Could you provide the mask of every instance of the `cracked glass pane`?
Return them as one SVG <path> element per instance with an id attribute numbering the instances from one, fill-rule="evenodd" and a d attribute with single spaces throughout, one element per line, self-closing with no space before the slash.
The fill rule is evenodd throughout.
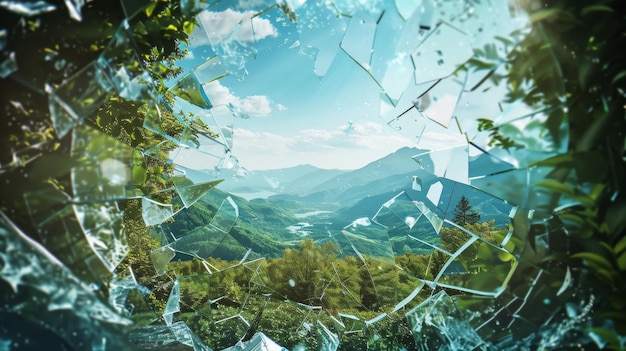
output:
<path id="1" fill-rule="evenodd" d="M 464 316 L 462 311 L 456 306 L 453 299 L 447 295 L 445 291 L 441 291 L 406 314 L 420 350 L 428 350 L 445 348 L 456 349 L 474 349 L 485 342 L 480 337 L 468 323 L 468 318 Z"/>
<path id="2" fill-rule="evenodd" d="M 466 34 L 446 22 L 442 22 L 435 27 L 411 55 L 415 68 L 414 74 L 416 84 L 427 82 L 433 80 L 445 78 L 453 73 L 468 60 L 473 56 L 473 51 Z M 428 62 L 428 65 L 423 65 L 422 62 Z M 445 43 L 441 38 L 445 37 Z"/>
<path id="3" fill-rule="evenodd" d="M 72 158 L 80 160 L 72 170 L 72 186 L 76 200 L 83 201 L 121 200 L 141 196 L 141 191 L 135 187 L 144 181 L 146 167 L 142 156 L 138 151 L 123 143 L 95 129 L 82 126 L 73 129 L 72 148 Z"/>
<path id="4" fill-rule="evenodd" d="M 0 348 L 96 350 L 170 349 L 217 350 L 477 349 L 488 350 L 597 348 L 624 349 L 621 272 L 626 268 L 623 228 L 623 137 L 624 75 L 618 34 L 623 25 L 616 5 L 561 4 L 552 0 L 540 7 L 516 1 L 276 1 L 233 2 L 185 0 L 125 1 L 118 3 L 68 1 L 64 3 L 0 1 L 6 20 L 0 28 L 0 73 L 4 111 L 0 157 L 0 286 L 0 320 L 16 322 L 0 326 Z"/>

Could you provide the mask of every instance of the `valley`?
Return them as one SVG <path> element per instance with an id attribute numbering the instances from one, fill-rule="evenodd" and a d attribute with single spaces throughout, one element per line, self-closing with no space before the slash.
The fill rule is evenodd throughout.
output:
<path id="1" fill-rule="evenodd" d="M 415 163 L 410 157 L 426 151 L 413 148 L 403 148 L 356 170 L 327 170 L 308 165 L 304 165 L 283 169 L 252 172 L 249 177 L 234 181 L 228 179 L 199 200 L 192 208 L 177 215 L 173 223 L 163 225 L 163 231 L 171 233 L 170 237 L 180 238 L 196 228 L 207 226 L 207 218 L 212 218 L 223 201 L 230 196 L 238 208 L 238 218 L 229 233 L 228 244 L 223 243 L 220 250 L 211 250 L 214 257 L 233 261 L 249 249 L 262 257 L 279 257 L 286 248 L 296 248 L 303 240 L 310 239 L 317 243 L 334 242 L 340 249 L 340 255 L 354 255 L 354 247 L 361 252 L 375 256 L 391 247 L 396 254 L 411 253 L 428 253 L 433 251 L 427 244 L 439 245 L 439 238 L 431 220 L 422 214 L 416 203 L 421 203 L 431 209 L 436 221 L 451 220 L 452 209 L 461 196 L 466 196 L 481 216 L 481 221 L 493 221 L 493 226 L 504 229 L 509 222 L 508 216 L 511 206 L 469 186 L 434 177 L 421 169 L 432 166 Z M 387 208 L 383 205 L 399 194 L 403 208 Z M 422 190 L 415 190 L 412 183 L 415 175 L 422 180 Z M 441 188 L 438 200 L 434 202 L 430 188 Z M 393 213 L 382 223 L 376 218 L 379 211 L 378 217 L 383 219 L 385 210 Z M 248 195 L 256 193 L 266 193 L 263 197 L 253 198 Z M 419 240 L 418 245 L 407 240 L 407 235 Z M 417 220 L 409 227 L 406 223 L 409 218 Z M 481 168 L 490 166 L 481 159 Z M 185 259 L 185 255 L 179 255 L 179 259 Z M 224 245 L 232 246 L 227 251 Z"/>

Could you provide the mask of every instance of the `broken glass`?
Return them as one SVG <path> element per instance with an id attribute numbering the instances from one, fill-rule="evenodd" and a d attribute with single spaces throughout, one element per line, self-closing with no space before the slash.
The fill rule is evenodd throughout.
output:
<path id="1" fill-rule="evenodd" d="M 418 84 L 447 77 L 454 73 L 457 69 L 473 56 L 473 51 L 469 39 L 466 34 L 446 22 L 442 22 L 434 28 L 424 40 L 411 55 L 411 58 L 415 67 L 415 82 Z M 428 62 L 428 65 L 422 65 L 421 62 Z M 444 43 L 442 37 L 446 38 Z"/>
<path id="2" fill-rule="evenodd" d="M 298 17 L 298 25 L 300 47 L 299 53 L 310 57 L 315 60 L 314 67 L 314 71 L 317 76 L 322 77 L 326 74 L 336 55 L 341 41 L 344 34 L 347 29 L 347 25 L 342 16 L 338 15 L 329 3 L 325 3 L 305 2 L 297 11 Z"/>
<path id="3" fill-rule="evenodd" d="M 2 314 L 25 315 L 75 349 L 185 348 L 199 350 L 284 349 L 338 350 L 359 337 L 371 348 L 392 349 L 388 336 L 392 318 L 407 319 L 417 349 L 483 349 L 552 348 L 592 339 L 600 348 L 609 344 L 600 331 L 591 329 L 590 314 L 597 303 L 591 292 L 574 301 L 582 274 L 569 263 L 546 263 L 546 258 L 570 255 L 578 212 L 594 202 L 582 195 L 602 196 L 602 188 L 588 184 L 593 172 L 618 174 L 618 166 L 604 166 L 600 152 L 584 155 L 595 168 L 575 163 L 572 172 L 564 172 L 559 162 L 571 162 L 569 126 L 565 108 L 564 79 L 555 80 L 555 97 L 536 98 L 528 81 L 513 89 L 507 80 L 516 73 L 509 59 L 535 24 L 553 16 L 549 9 L 531 18 L 514 2 L 303 1 L 234 3 L 183 0 L 179 2 L 121 1 L 121 13 L 106 19 L 106 37 L 92 45 L 69 41 L 40 47 L 31 59 L 15 42 L 20 30 L 27 43 L 43 41 L 54 6 L 43 1 L 23 3 L 0 0 L 0 7 L 20 16 L 16 29 L 0 29 L 0 78 L 12 83 L 5 136 L 11 146 L 0 157 L 4 199 L 0 208 L 32 233 L 23 233 L 3 214 L 0 231 L 4 247 L 0 277 L 7 289 Z M 378 164 L 403 177 L 371 179 L 344 172 L 320 181 L 300 175 L 292 180 L 302 189 L 317 182 L 316 192 L 282 193 L 273 198 L 251 200 L 220 193 L 221 178 L 264 178 L 244 168 L 252 150 L 269 150 L 288 161 L 285 150 L 302 148 L 311 155 L 322 150 L 326 159 L 338 157 L 340 148 L 373 150 L 389 140 L 399 141 L 379 128 L 374 116 L 421 148 L 403 161 L 416 167 Z M 67 1 L 67 33 L 83 33 L 78 25 L 94 8 L 79 1 Z M 306 118 L 323 126 L 327 119 L 350 119 L 349 125 L 333 130 L 303 129 Z M 31 60 L 55 67 L 55 76 L 27 78 Z M 376 91 L 354 86 L 341 72 L 359 72 Z M 589 255 L 578 258 L 606 267 L 623 264 L 618 251 L 615 262 Z M 68 48 L 92 53 L 80 66 L 73 66 Z M 265 176 L 275 192 L 297 186 Z M 323 89 L 340 97 L 337 103 L 315 100 Z M 111 104 L 133 103 L 124 113 L 110 113 Z M 306 69 L 287 52 L 314 59 Z M 305 71 L 323 80 L 319 86 L 308 85 Z M 544 67 L 562 72 L 554 54 Z M 0 348 L 10 342 L 0 330 Z M 557 46 L 546 37 L 545 50 Z M 343 98 L 343 90 L 352 90 L 351 98 Z M 275 165 L 263 154 L 268 169 Z"/>
<path id="4" fill-rule="evenodd" d="M 445 291 L 441 291 L 407 313 L 407 317 L 411 326 L 419 350 L 446 349 L 452 350 L 459 349 L 474 349 L 485 343 L 470 325 L 468 319 L 456 305 L 451 297 L 447 295 Z"/>

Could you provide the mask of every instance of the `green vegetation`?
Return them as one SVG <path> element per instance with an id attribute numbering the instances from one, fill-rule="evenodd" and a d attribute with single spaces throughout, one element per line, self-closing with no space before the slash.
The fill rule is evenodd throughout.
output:
<path id="1" fill-rule="evenodd" d="M 332 244 L 314 245 L 312 240 L 306 240 L 296 249 L 285 249 L 282 257 L 264 260 L 256 272 L 232 262 L 211 258 L 206 260 L 211 266 L 225 270 L 211 274 L 196 260 L 172 262 L 168 267 L 168 276 L 178 275 L 181 282 L 181 303 L 184 312 L 181 317 L 207 344 L 216 349 L 227 347 L 236 342 L 247 329 L 235 318 L 229 322 L 220 320 L 240 314 L 249 321 L 259 318 L 256 328 L 264 332 L 280 344 L 291 349 L 302 342 L 310 347 L 316 346 L 317 340 L 315 329 L 318 318 L 328 325 L 334 325 L 326 312 L 351 314 L 366 321 L 390 309 L 414 289 L 416 282 L 394 267 L 382 265 L 373 258 L 366 257 L 364 261 L 355 256 L 337 257 L 337 248 Z M 366 329 L 363 321 L 356 331 L 345 330 L 340 332 L 343 341 L 339 350 L 357 350 L 369 343 L 381 345 L 379 349 L 396 349 L 400 347 L 409 347 L 414 342 L 407 323 L 402 314 L 397 313 L 390 316 L 383 322 Z M 398 265 L 407 263 L 407 269 L 415 270 L 415 275 L 425 268 L 414 265 L 418 262 L 429 262 L 426 255 L 407 255 L 398 258 Z M 322 307 L 324 312 L 308 319 L 304 308 L 296 303 Z M 302 322 L 310 323 L 310 327 L 304 327 Z M 386 329 L 393 325 L 394 329 Z"/>
<path id="2" fill-rule="evenodd" d="M 571 273 L 575 294 L 560 298 L 560 304 L 594 300 L 594 312 L 587 329 L 605 347 L 611 349 L 624 349 L 626 332 L 626 305 L 623 300 L 626 289 L 626 197 L 623 190 L 626 167 L 624 136 L 626 125 L 624 110 L 626 103 L 626 71 L 623 66 L 626 61 L 624 26 L 626 22 L 624 3 L 620 1 L 602 1 L 591 3 L 580 1 L 548 0 L 539 5 L 533 1 L 523 1 L 523 5 L 530 15 L 532 30 L 509 56 L 509 73 L 506 78 L 511 89 L 510 100 L 521 100 L 530 106 L 549 106 L 548 117 L 545 122 L 533 127 L 545 129 L 557 148 L 567 143 L 565 151 L 549 159 L 538 162 L 532 166 L 548 170 L 546 178 L 534 184 L 536 191 L 548 191 L 551 195 L 544 207 L 549 210 L 559 207 L 554 217 L 549 218 L 550 255 L 538 263 L 551 275 L 544 285 L 561 287 L 566 268 Z M 538 311 L 545 307 L 541 306 L 542 296 L 539 292 L 527 309 Z M 532 228 L 528 241 L 533 250 L 539 251 L 540 240 L 535 237 Z M 495 142 L 507 139 L 496 130 Z M 570 139 L 562 138 L 564 127 Z M 538 318 L 539 313 L 533 313 L 532 319 Z M 511 289 L 517 289 L 514 281 Z"/>
<path id="3" fill-rule="evenodd" d="M 167 267 L 166 277 L 178 277 L 180 282 L 182 314 L 178 318 L 186 322 L 198 336 L 216 350 L 232 345 L 247 332 L 262 331 L 280 344 L 291 349 L 299 344 L 305 344 L 309 347 L 317 347 L 316 323 L 318 319 L 328 326 L 336 325 L 329 316 L 341 313 L 358 317 L 344 322 L 349 324 L 335 330 L 341 339 L 340 350 L 359 350 L 368 347 L 383 350 L 394 350 L 402 347 L 414 349 L 414 340 L 403 313 L 397 312 L 366 328 L 364 321 L 391 310 L 420 284 L 416 277 L 433 281 L 448 258 L 439 251 L 397 254 L 393 259 L 393 265 L 387 258 L 377 256 L 377 250 L 388 244 L 372 243 L 372 251 L 359 257 L 341 252 L 334 242 L 316 245 L 312 239 L 301 241 L 300 246 L 284 248 L 281 253 L 272 257 L 242 265 L 239 261 L 209 256 L 203 261 L 196 259 L 171 262 Z M 464 250 L 457 260 L 463 273 L 457 269 L 453 275 L 446 273 L 440 280 L 462 287 L 478 289 L 496 289 L 502 274 L 490 271 L 489 267 L 494 265 L 494 252 L 489 243 L 502 239 L 506 231 L 495 227 L 493 221 L 466 223 L 464 228 L 483 238 Z M 469 237 L 461 228 L 446 227 L 441 230 L 441 248 L 454 254 Z M 202 221 L 198 214 L 211 215 L 217 209 L 195 206 L 197 211 L 181 223 L 171 223 L 169 228 Z M 419 296 L 402 308 L 406 312 L 428 296 Z M 479 281 L 479 287 L 469 279 L 481 274 L 486 278 Z M 240 316 L 253 324 L 250 329 L 236 316 Z M 167 296 L 161 295 L 162 301 L 154 305 L 163 306 Z M 264 236 L 252 228 L 251 236 Z M 498 262 L 508 262 L 512 257 L 502 257 Z M 304 305 L 314 308 L 308 312 Z M 236 225 L 231 234 L 240 229 Z M 490 283 L 488 275 L 495 275 Z M 463 293 L 451 290 L 451 294 Z M 208 274 L 207 266 L 213 270 Z"/>
<path id="4" fill-rule="evenodd" d="M 471 205 L 469 204 L 469 200 L 463 195 L 455 207 L 453 214 L 454 216 L 452 221 L 462 226 L 468 224 L 472 224 L 477 222 L 480 220 L 480 216 L 477 211 L 473 210 Z"/>

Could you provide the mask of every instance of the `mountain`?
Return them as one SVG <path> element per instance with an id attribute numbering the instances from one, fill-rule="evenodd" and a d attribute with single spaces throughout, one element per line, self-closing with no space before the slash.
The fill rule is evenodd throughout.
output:
<path id="1" fill-rule="evenodd" d="M 347 170 L 327 169 L 318 169 L 318 170 L 308 173 L 300 177 L 285 184 L 284 187 L 287 191 L 285 192 L 292 194 L 305 194 L 310 193 L 313 189 L 326 182 L 337 177 L 339 177 L 346 173 L 351 172 Z"/>
<path id="2" fill-rule="evenodd" d="M 258 192 L 266 192 L 288 194 L 306 194 L 314 187 L 332 178 L 348 172 L 347 170 L 327 169 L 322 169 L 311 165 L 305 164 L 287 168 L 271 170 L 259 170 L 250 172 L 248 177 L 237 180 L 229 179 L 223 182 L 218 188 L 231 193 L 235 193 L 246 194 Z"/>
<path id="3" fill-rule="evenodd" d="M 372 162 L 361 168 L 333 178 L 312 189 L 311 193 L 333 190 L 331 191 L 341 193 L 351 187 L 361 185 L 391 176 L 414 171 L 420 168 L 418 164 L 412 160 L 412 156 L 427 151 L 416 148 L 403 147 L 393 153 Z"/>
<path id="4" fill-rule="evenodd" d="M 347 172 L 332 178 L 311 189 L 308 195 L 280 194 L 271 196 L 272 199 L 283 199 L 312 204 L 324 204 L 334 209 L 352 204 L 365 196 L 369 196 L 388 191 L 394 188 L 400 188 L 411 185 L 412 177 L 421 171 L 419 165 L 410 157 L 426 151 L 415 148 L 404 147 L 391 154 L 370 163 L 359 169 Z"/>
<path id="5" fill-rule="evenodd" d="M 364 196 L 353 204 L 341 208 L 336 211 L 338 217 L 353 220 L 357 218 L 366 217 L 372 218 L 385 202 L 404 191 L 413 201 L 418 201 L 430 204 L 432 208 L 438 207 L 437 215 L 451 221 L 453 217 L 453 212 L 461 196 L 465 196 L 469 199 L 470 204 L 481 216 L 480 222 L 494 220 L 496 226 L 503 227 L 510 222 L 508 215 L 512 206 L 503 201 L 481 191 L 475 189 L 467 185 L 456 183 L 446 179 L 439 180 L 443 188 L 441 194 L 439 203 L 433 205 L 427 195 L 428 191 L 417 191 L 412 189 L 410 183 L 402 187 L 395 188 L 389 187 L 386 192 Z M 429 189 L 426 184 L 423 189 Z"/>
<path id="6" fill-rule="evenodd" d="M 178 238 L 189 234 L 196 228 L 207 225 L 207 219 L 212 218 L 221 204 L 230 195 L 238 206 L 239 218 L 230 232 L 230 238 L 224 241 L 219 252 L 220 258 L 232 260 L 238 257 L 235 253 L 245 252 L 250 249 L 267 257 L 279 257 L 287 247 L 295 247 L 305 238 L 326 240 L 331 236 L 340 241 L 342 229 L 352 223 L 355 219 L 365 217 L 372 218 L 381 207 L 399 193 L 404 192 L 414 201 L 425 202 L 442 219 L 452 220 L 454 208 L 462 196 L 466 196 L 472 206 L 481 214 L 481 221 L 495 220 L 495 225 L 502 228 L 510 222 L 508 215 L 512 206 L 470 186 L 435 177 L 420 168 L 410 157 L 424 151 L 418 149 L 404 148 L 354 171 L 326 170 L 307 165 L 278 170 L 256 172 L 253 176 L 271 178 L 279 184 L 273 191 L 293 191 L 292 195 L 284 192 L 267 198 L 258 198 L 250 201 L 219 189 L 213 189 L 199 200 L 193 207 L 176 215 L 174 223 L 162 225 L 166 231 Z M 437 236 L 427 222 L 421 222 L 421 227 L 413 227 L 414 233 L 420 232 L 423 237 L 435 240 Z M 413 190 L 413 179 L 416 175 L 421 181 L 422 190 Z M 293 194 L 297 191 L 304 192 L 308 188 L 316 190 L 304 195 Z M 246 185 L 260 186 L 250 179 Z M 403 223 L 405 218 L 400 213 L 398 220 Z"/>

